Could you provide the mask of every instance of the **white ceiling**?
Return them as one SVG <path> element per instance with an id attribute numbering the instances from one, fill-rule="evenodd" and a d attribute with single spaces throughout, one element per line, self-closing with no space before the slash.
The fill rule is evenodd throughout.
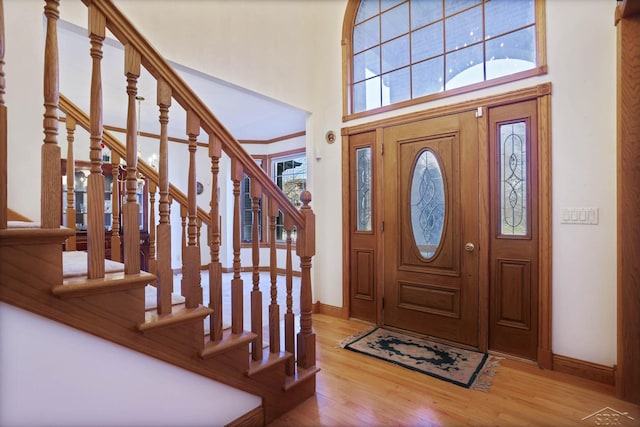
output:
<path id="1" fill-rule="evenodd" d="M 305 131 L 307 112 L 276 100 L 242 88 L 195 70 L 170 62 L 178 73 L 237 140 L 269 140 Z M 87 30 L 60 20 L 58 29 L 60 73 L 60 92 L 89 114 L 91 74 L 90 44 L 87 35 Z M 102 62 L 103 124 L 122 128 L 126 127 L 127 104 L 126 81 L 124 74 L 124 48 L 116 39 L 108 38 L 104 41 Z M 138 83 L 138 95 L 146 99 L 140 102 L 140 131 L 159 134 L 158 111 L 156 100 L 156 82 L 143 67 Z M 173 102 L 169 112 L 169 136 L 186 139 L 186 113 L 177 103 Z M 202 131 L 199 140 L 207 140 Z"/>

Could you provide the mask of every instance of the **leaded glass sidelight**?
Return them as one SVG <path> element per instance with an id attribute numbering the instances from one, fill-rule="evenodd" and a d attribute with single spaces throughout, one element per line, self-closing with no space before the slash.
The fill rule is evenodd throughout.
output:
<path id="1" fill-rule="evenodd" d="M 357 231 L 372 231 L 371 212 L 371 147 L 364 147 L 356 150 L 356 168 L 357 172 L 356 191 L 357 196 L 356 217 L 356 227 Z"/>
<path id="2" fill-rule="evenodd" d="M 500 234 L 510 236 L 526 236 L 528 232 L 527 209 L 527 155 L 526 121 L 499 125 L 500 145 Z"/>
<path id="3" fill-rule="evenodd" d="M 421 256 L 428 259 L 434 256 L 442 240 L 444 228 L 445 210 L 445 190 L 440 163 L 432 151 L 425 150 L 418 156 L 412 173 L 410 199 L 411 225 L 415 243 L 420 252 Z"/>

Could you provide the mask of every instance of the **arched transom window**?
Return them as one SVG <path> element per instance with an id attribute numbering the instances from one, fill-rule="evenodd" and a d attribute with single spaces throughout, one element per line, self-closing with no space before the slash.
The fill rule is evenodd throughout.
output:
<path id="1" fill-rule="evenodd" d="M 543 30 L 544 5 L 542 0 L 362 0 L 350 2 L 345 16 L 344 31 L 347 63 L 345 116 L 385 109 L 390 106 L 401 106 L 540 74 L 546 73 Z"/>

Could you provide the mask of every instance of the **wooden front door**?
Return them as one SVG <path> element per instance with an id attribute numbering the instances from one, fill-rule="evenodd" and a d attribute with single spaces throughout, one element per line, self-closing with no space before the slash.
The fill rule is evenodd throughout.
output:
<path id="1" fill-rule="evenodd" d="M 478 225 L 479 185 L 477 120 L 473 111 L 391 127 L 384 129 L 384 235 L 384 324 L 475 347 L 479 346 L 478 327 Z"/>

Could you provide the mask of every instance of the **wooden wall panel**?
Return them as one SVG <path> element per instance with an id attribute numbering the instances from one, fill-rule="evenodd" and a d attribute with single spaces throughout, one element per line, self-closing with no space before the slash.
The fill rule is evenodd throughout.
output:
<path id="1" fill-rule="evenodd" d="M 622 19 L 617 23 L 618 43 L 618 85 L 617 89 L 618 115 L 617 181 L 618 233 L 618 321 L 617 325 L 618 337 L 616 383 L 618 397 L 640 404 L 640 344 L 638 338 L 640 334 L 640 270 L 637 266 L 640 262 L 640 170 L 638 166 L 640 162 L 640 9 L 638 0 L 631 1 L 626 0 L 618 11 Z"/>
<path id="2" fill-rule="evenodd" d="M 498 312 L 497 319 L 497 323 L 503 326 L 514 327 L 528 330 L 531 325 L 531 263 L 527 261 L 497 259 L 496 303 Z"/>

